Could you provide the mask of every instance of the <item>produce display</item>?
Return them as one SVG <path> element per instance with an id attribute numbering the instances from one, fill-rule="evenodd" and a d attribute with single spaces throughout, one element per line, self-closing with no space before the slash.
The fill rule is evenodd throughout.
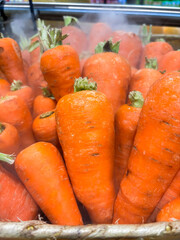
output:
<path id="1" fill-rule="evenodd" d="M 101 22 L 94 23 L 88 34 L 83 31 L 75 18 L 65 18 L 65 26 L 61 28 L 51 28 L 38 18 L 38 33 L 30 39 L 22 39 L 19 44 L 12 38 L 1 36 L 0 41 L 0 195 L 0 222 L 37 220 L 41 215 L 48 223 L 62 225 L 107 224 L 137 224 L 167 221 L 180 221 L 180 51 L 176 50 L 168 43 L 161 39 L 151 42 L 151 32 L 144 26 L 142 36 L 120 30 L 114 31 L 108 24 Z"/>

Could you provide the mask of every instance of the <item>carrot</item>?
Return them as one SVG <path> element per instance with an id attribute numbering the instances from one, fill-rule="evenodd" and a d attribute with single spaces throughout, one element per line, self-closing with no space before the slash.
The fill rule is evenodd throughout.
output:
<path id="1" fill-rule="evenodd" d="M 94 23 L 91 28 L 89 33 L 89 37 L 88 50 L 90 53 L 94 53 L 95 48 L 99 42 L 107 41 L 112 35 L 113 32 L 112 31 L 110 27 L 106 23 L 100 22 L 96 22 L 98 23 Z"/>
<path id="2" fill-rule="evenodd" d="M 3 122 L 2 124 L 0 121 L 0 152 L 2 152 L 8 154 L 17 154 L 20 147 L 20 138 L 17 130 L 13 125 L 6 123 Z"/>
<path id="3" fill-rule="evenodd" d="M 136 134 L 128 164 L 128 169 L 121 182 L 119 192 L 115 203 L 113 223 L 123 224 L 130 223 L 139 223 L 146 222 L 148 218 L 176 175 L 180 168 L 180 150 L 179 146 L 180 142 L 180 124 L 179 126 L 180 116 L 179 114 L 180 106 L 179 96 L 180 92 L 180 73 L 177 72 L 172 74 L 166 75 L 154 83 L 149 92 L 141 112 Z"/>
<path id="4" fill-rule="evenodd" d="M 23 100 L 17 96 L 6 96 L 0 99 L 0 112 L 1 112 L 0 116 L 0 120 L 1 122 L 5 122 L 11 124 L 16 127 L 19 133 L 21 139 L 22 147 L 26 147 L 34 143 L 34 138 L 32 132 L 32 119 L 31 114 L 27 106 Z"/>
<path id="5" fill-rule="evenodd" d="M 131 67 L 131 76 L 132 76 L 139 70 L 137 68 L 133 67 Z"/>
<path id="6" fill-rule="evenodd" d="M 86 61 L 92 54 L 90 52 L 86 51 L 82 52 L 79 56 L 80 58 L 80 62 L 81 76 L 83 73 L 83 68 Z"/>
<path id="7" fill-rule="evenodd" d="M 4 79 L 0 79 L 0 97 L 5 95 L 10 89 L 10 83 Z"/>
<path id="8" fill-rule="evenodd" d="M 162 77 L 162 75 L 157 69 L 157 63 L 156 59 L 147 59 L 146 57 L 146 63 L 145 68 L 138 70 L 132 77 L 130 82 L 129 91 L 133 91 L 136 90 L 141 92 L 144 98 L 145 99 L 148 92 L 153 83 L 155 82 Z"/>
<path id="9" fill-rule="evenodd" d="M 88 80 L 79 78 L 75 83 L 75 93 L 69 94 L 60 99 L 57 105 L 55 113 L 56 115 L 57 130 L 59 139 L 64 155 L 67 168 L 73 188 L 78 200 L 85 206 L 93 223 L 112 223 L 113 206 L 115 198 L 115 192 L 113 182 L 114 143 L 114 117 L 111 104 L 103 93 L 89 90 L 96 89 L 96 83 L 88 83 Z"/>
<path id="10" fill-rule="evenodd" d="M 33 90 L 35 94 L 35 96 L 39 96 L 37 95 L 41 94 L 41 89 L 42 87 L 46 87 L 47 86 L 47 82 L 44 79 L 42 72 L 40 68 L 40 63 L 39 62 L 32 64 L 28 69 L 27 77 L 28 79 L 28 84 Z"/>
<path id="11" fill-rule="evenodd" d="M 131 103 L 132 104 L 125 104 L 121 106 L 120 107 L 117 112 L 115 118 L 115 137 L 116 135 L 115 144 L 115 182 L 116 192 L 118 192 L 120 183 L 122 179 L 124 174 L 125 174 L 128 163 L 129 156 L 132 148 L 135 135 L 139 118 L 140 113 L 144 102 L 144 100 L 141 93 L 137 91 L 133 91 L 129 93 L 129 99 Z"/>
<path id="12" fill-rule="evenodd" d="M 4 74 L 1 70 L 0 68 L 0 79 L 5 79 L 6 81 L 6 76 Z"/>
<path id="13" fill-rule="evenodd" d="M 159 63 L 159 65 L 158 69 L 161 71 L 171 72 L 174 71 L 179 71 L 180 69 L 180 52 L 179 50 L 177 51 L 171 51 L 164 55 L 161 59 Z"/>
<path id="14" fill-rule="evenodd" d="M 1 184 L 0 193 L 0 221 L 16 221 L 14 222 L 33 220 L 37 218 L 38 210 L 39 210 L 36 204 L 21 182 L 20 182 L 18 178 L 13 175 L 0 165 L 0 186 Z M 0 160 L 6 161 L 7 163 L 8 159 L 12 165 L 13 161 L 13 158 L 2 153 L 0 153 Z"/>
<path id="15" fill-rule="evenodd" d="M 30 40 L 31 40 L 31 44 L 33 45 L 33 48 L 28 51 L 30 52 L 31 64 L 33 65 L 40 62 L 40 50 L 39 41 L 39 37 L 36 33 L 36 35 L 32 36 Z"/>
<path id="16" fill-rule="evenodd" d="M 24 84 L 26 83 L 26 79 L 23 66 L 23 62 L 20 48 L 16 41 L 11 38 L 4 38 L 0 39 L 0 68 L 3 73 L 4 75 L 5 73 L 6 78 L 10 83 L 14 80 L 21 80 Z"/>
<path id="17" fill-rule="evenodd" d="M 131 75 L 131 69 L 128 63 L 123 57 L 118 54 L 118 50 L 119 42 L 113 45 L 111 41 L 107 41 L 106 43 L 101 43 L 97 46 L 96 51 L 97 53 L 88 58 L 84 65 L 83 72 L 83 77 L 88 77 L 86 78 L 92 79 L 97 82 L 98 90 L 99 91 L 104 93 L 113 106 L 114 114 L 121 105 L 125 104 L 127 94 L 128 86 Z M 108 52 L 102 52 L 106 50 Z"/>
<path id="18" fill-rule="evenodd" d="M 127 59 L 131 66 L 136 67 L 138 67 L 142 51 L 142 44 L 141 40 L 135 33 L 122 31 L 114 31 L 112 35 L 112 40 L 114 43 L 118 41 L 120 41 L 119 54 L 122 56 Z"/>
<path id="19" fill-rule="evenodd" d="M 58 138 L 57 134 L 55 117 L 55 113 L 54 111 L 50 111 L 48 112 L 40 114 L 42 115 L 37 116 L 33 122 L 33 127 L 32 125 L 34 135 L 37 141 L 40 141 L 49 142 L 56 146 L 58 146 L 59 141 Z"/>
<path id="20" fill-rule="evenodd" d="M 6 95 L 13 96 L 15 95 L 19 97 L 25 102 L 31 112 L 33 105 L 34 95 L 33 91 L 29 86 L 25 85 L 24 86 L 22 82 L 18 80 L 19 81 L 14 80 L 11 85 L 10 87 L 10 91 L 6 93 Z"/>
<path id="21" fill-rule="evenodd" d="M 153 212 L 149 218 L 148 218 L 147 222 L 154 222 L 156 218 L 159 211 L 169 202 L 180 196 L 180 171 L 179 171 L 174 178 L 171 184 L 155 208 Z"/>
<path id="22" fill-rule="evenodd" d="M 42 95 L 38 95 L 34 100 L 33 105 L 33 116 L 34 118 L 41 114 L 52 110 L 55 109 L 56 105 L 56 101 L 55 101 L 54 97 L 50 91 L 47 87 L 45 87 L 41 89 Z"/>
<path id="23" fill-rule="evenodd" d="M 50 221 L 55 224 L 66 225 L 79 225 L 83 224 L 81 216 L 76 202 L 70 182 L 61 156 L 55 146 L 54 147 L 51 143 L 39 142 L 30 146 L 19 153 L 15 161 L 15 168 L 17 172 L 19 177 L 42 210 Z"/>
<path id="24" fill-rule="evenodd" d="M 157 217 L 156 221 L 159 222 L 166 222 L 164 221 L 168 222 L 171 221 L 180 220 L 180 197 L 177 198 L 170 202 L 166 205 L 161 210 L 157 216 Z"/>

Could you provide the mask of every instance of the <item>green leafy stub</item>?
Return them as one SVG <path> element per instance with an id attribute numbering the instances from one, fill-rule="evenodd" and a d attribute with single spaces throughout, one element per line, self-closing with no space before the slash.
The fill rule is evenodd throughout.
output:
<path id="1" fill-rule="evenodd" d="M 53 99 L 51 100 L 55 100 L 55 98 L 51 92 L 47 87 L 42 87 L 41 90 L 42 88 L 42 93 L 44 97 L 47 97 Z"/>
<path id="2" fill-rule="evenodd" d="M 30 44 L 30 39 L 29 39 L 25 37 L 21 36 L 20 39 L 20 40 L 19 44 L 22 50 L 30 49 L 29 48 L 29 47 L 31 43 Z"/>
<path id="3" fill-rule="evenodd" d="M 3 32 L 2 34 L 0 31 L 0 39 L 4 38 Z"/>
<path id="4" fill-rule="evenodd" d="M 150 42 L 152 35 L 152 25 L 149 26 L 149 30 L 148 32 L 147 25 L 145 24 L 143 24 L 140 30 L 140 35 L 143 45 L 147 45 L 149 42 L 150 44 Z"/>
<path id="5" fill-rule="evenodd" d="M 112 39 L 110 39 L 110 40 L 102 42 L 101 42 L 97 45 L 95 49 L 95 53 L 110 52 L 118 53 L 119 52 L 120 42 L 120 41 L 117 42 L 113 44 L 112 41 Z"/>
<path id="6" fill-rule="evenodd" d="M 156 42 L 165 42 L 165 39 L 161 38 L 159 38 L 154 41 Z"/>
<path id="7" fill-rule="evenodd" d="M 5 162 L 9 164 L 13 164 L 15 160 L 15 156 L 13 155 L 6 154 L 2 153 L 0 153 L 0 161 L 1 161 Z"/>
<path id="8" fill-rule="evenodd" d="M 53 111 L 49 111 L 45 113 L 43 113 L 40 115 L 40 119 L 42 119 L 46 118 L 50 116 L 55 112 Z"/>
<path id="9" fill-rule="evenodd" d="M 11 91 L 16 91 L 22 88 L 23 84 L 20 80 L 16 80 L 18 81 L 14 80 L 11 85 L 10 88 Z"/>
<path id="10" fill-rule="evenodd" d="M 85 77 L 86 78 L 79 77 L 81 78 L 75 79 L 74 88 L 74 92 L 76 92 L 86 90 L 97 90 L 97 83 L 95 82 L 93 82 L 89 80 Z"/>
<path id="11" fill-rule="evenodd" d="M 5 129 L 5 124 L 4 126 L 1 122 L 0 124 L 0 135 Z"/>
<path id="12" fill-rule="evenodd" d="M 156 58 L 149 58 L 149 60 L 146 56 L 145 58 L 145 63 L 146 61 L 145 66 L 145 68 L 153 69 L 157 70 L 158 69 L 158 65 L 157 60 Z"/>
<path id="13" fill-rule="evenodd" d="M 64 25 L 67 26 L 74 23 L 77 24 L 79 24 L 79 22 L 77 18 L 72 16 L 63 16 L 64 21 Z"/>
<path id="14" fill-rule="evenodd" d="M 141 108 L 142 108 L 142 107 L 144 103 L 144 99 L 141 93 L 142 92 L 136 91 L 131 91 L 128 96 L 129 100 L 130 100 L 131 104 L 132 107 Z"/>

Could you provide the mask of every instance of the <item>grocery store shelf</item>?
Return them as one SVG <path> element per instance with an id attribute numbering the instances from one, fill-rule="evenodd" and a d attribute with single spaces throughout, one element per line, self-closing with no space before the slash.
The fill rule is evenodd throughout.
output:
<path id="1" fill-rule="evenodd" d="M 179 26 L 180 14 L 180 8 L 174 7 L 160 7 L 156 6 L 134 5 L 107 4 L 98 4 L 66 3 L 60 3 L 48 2 L 44 3 L 40 2 L 34 2 L 33 4 L 36 17 L 39 17 L 49 19 L 60 19 L 64 15 L 72 15 L 80 17 L 86 14 L 88 20 L 88 15 L 91 15 L 91 19 L 96 20 L 99 13 L 112 13 L 118 15 L 125 15 L 129 21 L 138 24 L 146 23 L 147 24 L 173 26 Z M 9 14 L 15 12 L 24 11 L 30 9 L 29 3 L 6 3 L 4 6 L 5 13 Z"/>

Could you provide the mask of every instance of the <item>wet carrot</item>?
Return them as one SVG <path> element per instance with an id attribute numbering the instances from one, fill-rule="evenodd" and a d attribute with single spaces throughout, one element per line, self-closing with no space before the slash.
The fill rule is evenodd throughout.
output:
<path id="1" fill-rule="evenodd" d="M 6 94 L 10 89 L 10 83 L 4 79 L 0 79 L 0 97 L 6 95 Z"/>

